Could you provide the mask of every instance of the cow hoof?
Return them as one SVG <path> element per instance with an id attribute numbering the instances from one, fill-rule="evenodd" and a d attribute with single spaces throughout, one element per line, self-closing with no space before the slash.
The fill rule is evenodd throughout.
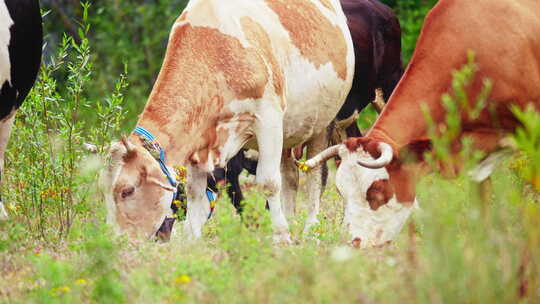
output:
<path id="1" fill-rule="evenodd" d="M 292 245 L 293 243 L 291 239 L 290 235 L 287 231 L 286 233 L 282 233 L 276 234 L 273 235 L 273 244 L 276 245 Z"/>

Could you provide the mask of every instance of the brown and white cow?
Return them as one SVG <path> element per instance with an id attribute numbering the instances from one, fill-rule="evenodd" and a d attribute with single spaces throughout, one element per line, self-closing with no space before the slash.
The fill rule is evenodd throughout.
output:
<path id="1" fill-rule="evenodd" d="M 205 194 L 208 173 L 217 167 L 223 167 L 244 146 L 259 149 L 259 158 L 256 181 L 268 199 L 276 242 L 290 242 L 288 223 L 282 211 L 281 198 L 282 187 L 280 169 L 282 149 L 324 139 L 323 133 L 342 105 L 351 86 L 354 67 L 354 56 L 352 43 L 339 0 L 192 0 L 172 28 L 164 63 L 138 124 L 153 134 L 166 153 L 166 165 L 184 165 L 188 166 L 187 193 L 189 204 L 184 229 L 188 237 L 200 238 L 202 227 L 208 217 L 210 206 Z M 108 212 L 108 219 L 123 232 L 149 237 L 154 235 L 168 213 L 173 191 L 158 164 L 143 146 L 139 136 L 132 135 L 112 147 L 112 164 L 106 176 Z M 283 166 L 282 170 L 297 170 L 294 166 Z"/>
<path id="2" fill-rule="evenodd" d="M 515 130 L 519 123 L 510 110 L 510 104 L 525 108 L 528 104 L 540 109 L 540 2 L 535 0 L 516 1 L 512 0 L 442 0 L 432 10 L 427 17 L 411 62 L 381 115 L 365 137 L 348 139 L 341 145 L 332 147 L 307 162 L 307 166 L 314 166 L 331 156 L 338 154 L 344 159 L 336 177 L 337 187 L 346 201 L 346 211 L 345 222 L 353 239 L 361 240 L 362 247 L 382 244 L 395 238 L 416 204 L 415 186 L 418 179 L 425 171 L 422 155 L 431 145 L 421 105 L 426 104 L 434 122 L 443 127 L 445 113 L 441 100 L 441 94 L 451 92 L 452 72 L 467 63 L 467 54 L 470 49 L 476 53 L 477 71 L 475 81 L 466 89 L 470 100 L 476 100 L 483 86 L 483 81 L 488 78 L 492 80 L 494 87 L 488 99 L 488 105 L 478 118 L 471 118 L 463 112 L 462 131 L 458 138 L 470 137 L 475 148 L 486 153 L 486 162 L 498 159 L 495 155 L 502 149 L 502 138 Z M 486 178 L 496 166 L 491 162 L 475 180 L 479 182 Z M 414 161 L 407 161 L 411 153 L 416 156 Z M 460 150 L 457 142 L 454 150 Z"/>

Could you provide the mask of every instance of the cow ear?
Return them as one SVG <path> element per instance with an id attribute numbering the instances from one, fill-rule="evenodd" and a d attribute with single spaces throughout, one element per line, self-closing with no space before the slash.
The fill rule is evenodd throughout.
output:
<path id="1" fill-rule="evenodd" d="M 432 141 L 428 138 L 417 139 L 412 141 L 404 147 L 399 151 L 399 155 L 400 159 L 404 162 L 408 162 L 423 161 L 425 160 L 424 155 L 427 152 L 431 151 L 433 146 Z"/>
<path id="2" fill-rule="evenodd" d="M 127 153 L 125 146 L 120 142 L 117 142 L 112 144 L 110 150 L 111 158 L 113 162 L 113 164 L 117 164 L 121 162 L 124 157 Z"/>

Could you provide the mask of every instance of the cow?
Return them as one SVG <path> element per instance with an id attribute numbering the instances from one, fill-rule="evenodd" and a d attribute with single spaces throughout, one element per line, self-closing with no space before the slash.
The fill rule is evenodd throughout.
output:
<path id="1" fill-rule="evenodd" d="M 306 143 L 314 156 L 325 147 L 321 136 L 343 104 L 352 84 L 354 57 L 352 41 L 340 3 L 336 0 L 191 0 L 173 26 L 162 68 L 137 125 L 136 132 L 111 145 L 111 164 L 103 179 L 105 198 L 108 208 L 108 221 L 114 225 L 117 231 L 133 237 L 153 237 L 170 211 L 170 202 L 175 193 L 174 181 L 166 168 L 170 165 L 185 165 L 188 171 L 186 185 L 188 205 L 183 234 L 189 239 L 199 239 L 210 212 L 210 205 L 205 193 L 207 185 L 207 175 L 217 167 L 225 167 L 228 161 L 243 147 L 259 150 L 256 181 L 268 201 L 274 232 L 273 240 L 278 243 L 291 243 L 288 225 L 281 206 L 282 178 L 285 172 L 298 169 L 290 163 L 281 166 L 282 150 Z"/>
<path id="2" fill-rule="evenodd" d="M 4 170 L 4 157 L 13 124 L 15 117 L 15 113 L 27 96 L 37 77 L 41 61 L 43 40 L 42 20 L 38 0 L 0 0 L 0 177 Z M 0 197 L 0 220 L 7 219 L 8 215 Z"/>
<path id="3" fill-rule="evenodd" d="M 506 145 L 503 139 L 520 125 L 510 107 L 514 105 L 522 109 L 531 106 L 538 110 L 540 106 L 540 8 L 540 2 L 533 0 L 516 1 L 510 0 L 441 0 L 426 17 L 415 52 L 405 73 L 378 119 L 365 136 L 345 140 L 342 144 L 331 147 L 305 163 L 307 167 L 316 166 L 332 156 L 340 155 L 343 161 L 336 174 L 336 186 L 346 202 L 346 208 L 344 222 L 354 242 L 362 247 L 379 246 L 394 239 L 417 204 L 415 186 L 418 179 L 428 171 L 423 154 L 431 149 L 432 143 L 422 108 L 427 109 L 438 130 L 444 130 L 446 112 L 441 102 L 441 95 L 452 91 L 452 71 L 460 68 L 468 62 L 470 50 L 475 53 L 476 77 L 466 90 L 471 108 L 475 106 L 484 87 L 484 80 L 489 79 L 494 83 L 485 108 L 477 117 L 461 111 L 461 130 L 451 148 L 451 152 L 458 161 L 461 138 L 471 138 L 474 148 L 485 153 L 486 157 L 480 165 L 483 169 L 473 180 L 482 183 L 496 166 L 495 162 Z M 445 166 L 440 168 L 445 175 L 454 174 L 462 170 L 456 166 Z"/>
<path id="4" fill-rule="evenodd" d="M 335 127 L 328 130 L 332 134 L 327 134 L 331 144 L 336 144 L 347 137 L 357 137 L 361 135 L 356 123 L 359 113 L 373 100 L 379 101 L 389 97 L 403 74 L 403 69 L 401 53 L 401 30 L 399 21 L 391 8 L 376 0 L 340 0 L 341 4 L 346 17 L 348 26 L 351 33 L 355 55 L 355 72 L 352 87 L 343 106 L 342 106 L 335 119 Z M 221 169 L 214 171 L 214 177 L 223 180 L 225 176 L 229 184 L 227 190 L 235 208 L 241 214 L 243 196 L 238 179 L 238 177 L 244 168 L 251 174 L 255 174 L 256 162 L 253 158 L 246 158 L 243 150 L 228 163 L 226 173 Z M 290 217 L 295 214 L 294 193 L 290 199 L 292 203 L 285 207 L 286 214 Z M 311 222 L 316 222 L 318 207 L 312 209 L 310 214 Z M 293 188 L 297 189 L 298 176 L 293 175 L 289 180 Z M 314 180 L 307 180 L 308 184 L 315 182 L 321 183 L 321 176 Z M 322 181 L 323 187 L 326 181 L 323 167 Z M 209 182 L 215 183 L 212 177 Z M 310 199 L 317 201 L 315 197 Z"/>

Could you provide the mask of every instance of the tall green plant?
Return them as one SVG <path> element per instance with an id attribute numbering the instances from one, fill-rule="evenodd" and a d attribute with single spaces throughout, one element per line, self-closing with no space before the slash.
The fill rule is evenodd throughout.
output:
<path id="1" fill-rule="evenodd" d="M 521 123 L 514 136 L 515 145 L 524 153 L 526 165 L 520 167 L 519 171 L 523 177 L 523 178 L 534 186 L 535 190 L 540 192 L 540 116 L 536 109 L 531 105 L 525 109 L 522 109 L 516 106 L 512 107 L 512 111 Z"/>
<path id="2" fill-rule="evenodd" d="M 112 95 L 103 102 L 90 100 L 87 96 L 87 88 L 92 79 L 93 68 L 89 41 L 87 37 L 90 28 L 87 22 L 89 5 L 83 4 L 83 18 L 79 29 L 80 43 L 65 34 L 57 54 L 50 64 L 43 66 L 34 88 L 18 113 L 10 146 L 7 154 L 6 171 L 7 190 L 5 194 L 14 220 L 24 222 L 29 236 L 54 241 L 62 239 L 68 234 L 77 217 L 90 215 L 90 210 L 98 207 L 93 195 L 95 181 L 100 162 L 96 157 L 90 155 L 82 148 L 85 142 L 95 140 L 99 151 L 103 152 L 105 146 L 119 130 L 121 117 L 125 114 L 122 107 L 124 90 L 126 86 L 125 76 L 121 76 Z M 91 108 L 101 123 L 88 125 L 83 114 L 87 108 Z M 64 90 L 58 87 L 58 77 L 65 77 Z"/>
<path id="3" fill-rule="evenodd" d="M 451 168 L 456 167 L 462 167 L 469 168 L 477 162 L 480 158 L 481 154 L 472 150 L 472 141 L 466 137 L 462 138 L 462 127 L 463 119 L 470 121 L 477 119 L 482 111 L 486 110 L 487 104 L 487 100 L 494 84 L 488 79 L 484 79 L 483 87 L 476 100 L 471 100 L 467 93 L 467 89 L 472 84 L 477 70 L 477 66 L 474 61 L 475 56 L 473 52 L 468 52 L 468 62 L 461 69 L 452 72 L 452 88 L 451 92 L 444 94 L 441 98 L 442 105 L 445 110 L 444 122 L 441 124 L 433 120 L 430 114 L 430 109 L 425 105 L 422 106 L 424 117 L 428 125 L 428 135 L 433 144 L 433 153 L 427 157 L 431 162 L 442 162 Z M 461 145 L 460 158 L 452 157 L 452 150 L 456 144 Z M 438 166 L 433 163 L 434 167 Z"/>

